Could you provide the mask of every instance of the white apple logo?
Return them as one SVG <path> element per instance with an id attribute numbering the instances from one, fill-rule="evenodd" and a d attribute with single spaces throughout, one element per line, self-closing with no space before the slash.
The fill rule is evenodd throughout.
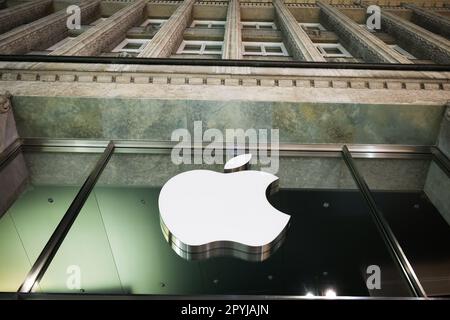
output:
<path id="1" fill-rule="evenodd" d="M 221 173 L 208 170 L 195 170 L 184 172 L 173 177 L 164 184 L 159 196 L 159 207 L 161 228 L 166 239 L 180 256 L 187 259 L 202 259 L 214 256 L 233 256 L 247 260 L 260 261 L 267 259 L 281 244 L 284 238 L 290 217 L 272 207 L 266 197 L 266 191 L 269 186 L 271 191 L 278 186 L 278 177 L 262 171 L 247 170 L 251 155 L 245 154 L 231 159 L 224 165 L 225 173 Z"/>

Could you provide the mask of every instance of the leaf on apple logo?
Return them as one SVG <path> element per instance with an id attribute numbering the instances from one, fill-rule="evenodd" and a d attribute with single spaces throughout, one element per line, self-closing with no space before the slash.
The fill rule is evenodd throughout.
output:
<path id="1" fill-rule="evenodd" d="M 289 223 L 290 216 L 274 208 L 267 199 L 267 193 L 273 189 L 278 183 L 278 177 L 266 172 L 248 169 L 252 154 L 243 154 L 229 160 L 224 167 L 225 173 L 202 169 L 186 171 L 178 174 L 167 181 L 162 188 L 158 200 L 161 230 L 165 239 L 179 256 L 189 260 L 206 259 L 211 257 L 230 256 L 249 261 L 263 261 L 271 256 L 283 243 Z"/>
<path id="2" fill-rule="evenodd" d="M 247 170 L 250 168 L 250 163 L 252 156 L 251 154 L 243 154 L 238 156 L 234 157 L 226 162 L 224 166 L 224 172 L 227 173 L 236 172 L 240 171 Z"/>

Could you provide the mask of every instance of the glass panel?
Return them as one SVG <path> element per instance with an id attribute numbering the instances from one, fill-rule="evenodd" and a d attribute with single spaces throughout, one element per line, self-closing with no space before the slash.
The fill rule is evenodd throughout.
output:
<path id="1" fill-rule="evenodd" d="M 309 293 L 316 295 L 333 294 L 351 296 L 409 296 L 409 291 L 373 223 L 367 208 L 341 158 L 320 158 L 298 157 L 281 158 L 279 165 L 280 190 L 269 197 L 270 203 L 279 210 L 292 216 L 286 238 L 270 257 L 262 262 L 248 261 L 231 257 L 219 257 L 202 260 L 187 260 L 179 256 L 166 241 L 160 226 L 158 199 L 161 188 L 170 178 L 181 172 L 200 168 L 221 172 L 224 165 L 174 165 L 169 155 L 157 154 L 120 154 L 114 154 L 99 180 L 83 210 L 44 277 L 41 285 L 48 292 L 74 292 L 66 287 L 67 275 L 66 271 L 69 265 L 79 266 L 81 287 L 72 290 L 87 292 L 117 292 L 137 294 L 262 294 L 303 295 Z M 367 269 L 371 264 L 381 267 L 381 289 L 369 289 L 366 285 Z M 259 170 L 260 165 L 255 165 L 253 170 Z M 47 279 L 56 279 L 52 283 Z"/>
<path id="2" fill-rule="evenodd" d="M 99 154 L 67 153 L 30 152 L 25 151 L 17 156 L 0 172 L 1 189 L 0 201 L 0 292 L 15 292 L 20 286 L 57 225 L 65 213 L 98 159 Z"/>
<path id="3" fill-rule="evenodd" d="M 382 212 L 412 265 L 421 283 L 428 295 L 433 296 L 439 296 L 450 295 L 450 251 L 448 247 L 450 240 L 450 180 L 437 164 L 430 160 L 424 159 L 356 159 L 357 165 L 373 193 L 377 205 Z"/>

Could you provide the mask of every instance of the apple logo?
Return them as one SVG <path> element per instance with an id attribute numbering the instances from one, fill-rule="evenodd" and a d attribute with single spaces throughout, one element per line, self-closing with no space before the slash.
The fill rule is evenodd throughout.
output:
<path id="1" fill-rule="evenodd" d="M 224 173 L 207 170 L 194 170 L 181 173 L 168 180 L 161 190 L 159 197 L 160 224 L 165 238 L 178 255 L 186 259 L 202 259 L 219 256 L 232 256 L 250 261 L 264 261 L 280 246 L 284 240 L 290 216 L 273 208 L 266 198 L 266 191 L 273 192 L 278 186 L 278 177 L 269 173 L 248 169 L 252 154 L 243 154 L 229 160 L 224 167 Z"/>

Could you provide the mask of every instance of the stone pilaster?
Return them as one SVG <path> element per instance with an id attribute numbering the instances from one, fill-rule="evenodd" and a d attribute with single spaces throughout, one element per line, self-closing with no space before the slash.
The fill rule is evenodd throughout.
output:
<path id="1" fill-rule="evenodd" d="M 222 59 L 242 59 L 242 43 L 240 17 L 240 0 L 229 0 L 228 5 L 227 18 L 226 22 L 225 31 Z"/>
<path id="2" fill-rule="evenodd" d="M 413 21 L 423 27 L 433 32 L 441 35 L 445 37 L 450 38 L 450 21 L 449 19 L 430 10 L 418 6 L 413 4 L 404 4 L 403 6 L 410 9 L 414 12 L 415 17 L 413 17 Z"/>
<path id="3" fill-rule="evenodd" d="M 34 21 L 50 13 L 52 9 L 52 0 L 38 0 L 14 6 L 0 11 L 0 34 L 12 29 L 18 26 Z"/>
<path id="4" fill-rule="evenodd" d="M 382 28 L 395 37 L 399 43 L 400 46 L 408 49 L 408 51 L 418 58 L 432 60 L 437 63 L 446 64 L 450 64 L 450 45 L 448 40 L 425 29 L 398 16 L 390 12 L 382 11 L 381 21 L 382 25 Z"/>
<path id="5" fill-rule="evenodd" d="M 31 51 L 38 50 L 44 50 L 52 45 L 68 36 L 67 19 L 70 15 L 63 9 L 33 22 L 16 28 L 10 31 L 0 35 L 0 54 L 24 54 Z M 92 20 L 98 11 L 100 2 L 99 0 L 94 0 L 89 2 L 85 2 L 80 5 L 82 21 L 88 21 Z"/>
<path id="6" fill-rule="evenodd" d="M 90 56 L 99 54 L 105 50 L 110 50 L 118 41 L 118 39 L 123 39 L 129 29 L 135 25 L 143 16 L 146 0 L 138 0 L 133 3 L 120 10 L 116 13 L 104 21 L 86 31 L 48 55 Z"/>
<path id="7" fill-rule="evenodd" d="M 295 18 L 285 5 L 283 0 L 273 0 L 273 4 L 275 9 L 276 21 L 282 32 L 285 43 L 289 51 L 295 59 L 300 60 L 307 61 L 326 62 L 325 58 L 320 53 L 314 45 L 305 31 L 300 26 Z"/>
<path id="8" fill-rule="evenodd" d="M 158 58 L 169 57 L 177 48 L 183 39 L 183 33 L 191 19 L 193 6 L 196 0 L 184 0 L 182 4 L 178 7 L 172 15 L 138 56 L 139 57 L 149 57 Z"/>
<path id="9" fill-rule="evenodd" d="M 346 48 L 353 54 L 362 58 L 365 62 L 384 63 L 396 63 L 411 64 L 411 61 L 388 46 L 381 40 L 364 28 L 359 25 L 336 8 L 322 1 L 317 2 L 321 10 L 321 18 L 327 27 L 336 32 Z"/>

